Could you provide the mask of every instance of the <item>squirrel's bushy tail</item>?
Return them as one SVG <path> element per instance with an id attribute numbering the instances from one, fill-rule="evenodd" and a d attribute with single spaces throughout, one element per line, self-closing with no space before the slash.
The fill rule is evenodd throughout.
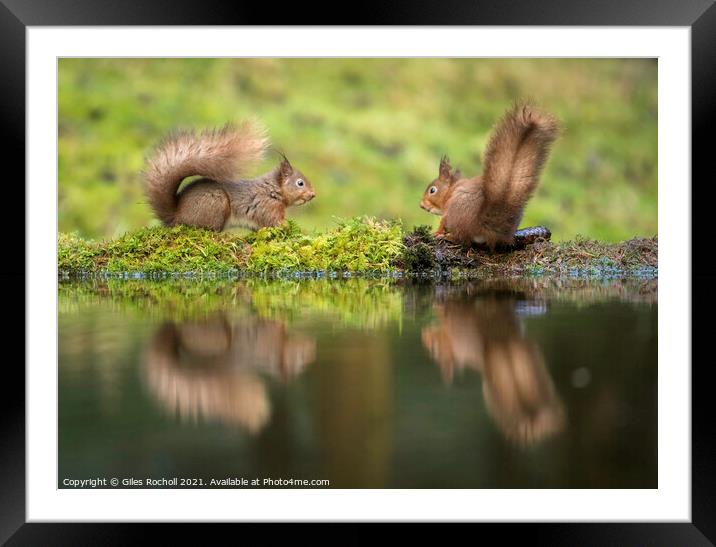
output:
<path id="1" fill-rule="evenodd" d="M 510 110 L 497 122 L 485 152 L 482 182 L 485 206 L 492 209 L 491 216 L 520 217 L 524 206 L 538 185 L 540 173 L 546 161 L 551 146 L 559 133 L 559 124 L 555 117 L 537 110 L 531 104 L 523 103 L 515 106 Z M 494 219 L 499 222 L 499 218 Z"/>
<path id="2" fill-rule="evenodd" d="M 205 131 L 199 134 L 189 131 L 177 132 L 166 137 L 147 160 L 147 165 L 144 173 L 145 191 L 151 206 L 159 219 L 167 225 L 173 222 L 177 204 L 177 190 L 183 179 L 196 175 L 222 182 L 237 178 L 253 165 L 261 161 L 269 145 L 269 140 L 264 129 L 256 120 L 250 119 L 235 127 L 229 124 L 220 129 Z"/>

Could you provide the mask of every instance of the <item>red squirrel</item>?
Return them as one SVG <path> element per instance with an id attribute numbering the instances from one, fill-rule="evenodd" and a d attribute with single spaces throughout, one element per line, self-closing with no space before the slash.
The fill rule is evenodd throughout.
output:
<path id="1" fill-rule="evenodd" d="M 424 193 L 420 206 L 428 212 L 443 216 L 435 235 L 460 244 L 484 244 L 494 250 L 497 245 L 512 246 L 515 242 L 515 234 L 521 220 L 526 203 L 537 187 L 540 173 L 546 161 L 551 146 L 559 134 L 559 123 L 552 115 L 538 111 L 530 104 L 518 104 L 506 113 L 496 124 L 484 155 L 484 169 L 482 175 L 463 179 L 461 172 L 451 166 L 447 157 L 443 156 L 439 168 L 439 176 L 429 184 Z M 549 238 L 549 230 L 541 229 Z"/>
<path id="2" fill-rule="evenodd" d="M 308 179 L 283 156 L 283 161 L 274 169 L 253 179 L 240 179 L 247 169 L 262 160 L 269 147 L 269 140 L 264 129 L 255 120 L 247 120 L 237 127 L 228 124 L 220 129 L 197 133 L 184 131 L 169 135 L 160 144 L 148 160 L 144 174 L 146 195 L 157 217 L 167 226 L 182 224 L 220 231 L 232 225 L 254 229 L 279 225 L 284 220 L 286 206 L 305 204 L 317 195 Z M 185 178 L 197 175 L 205 177 L 187 184 L 181 191 L 176 192 Z"/>

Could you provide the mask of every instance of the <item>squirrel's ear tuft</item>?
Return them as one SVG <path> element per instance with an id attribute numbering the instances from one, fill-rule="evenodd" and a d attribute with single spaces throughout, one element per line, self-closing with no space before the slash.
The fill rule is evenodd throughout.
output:
<path id="1" fill-rule="evenodd" d="M 454 169 L 451 167 L 448 156 L 443 156 L 441 159 L 439 171 L 439 178 L 447 183 L 451 183 L 455 182 L 461 178 L 461 174 L 460 170 L 456 168 Z"/>
<path id="2" fill-rule="evenodd" d="M 293 171 L 293 169 L 288 159 L 284 156 L 282 161 L 279 167 L 279 172 L 283 180 L 289 177 Z"/>
<path id="3" fill-rule="evenodd" d="M 449 162 L 449 158 L 445 155 L 443 155 L 440 162 L 439 171 L 439 178 L 446 181 L 450 181 L 450 175 L 451 167 Z"/>

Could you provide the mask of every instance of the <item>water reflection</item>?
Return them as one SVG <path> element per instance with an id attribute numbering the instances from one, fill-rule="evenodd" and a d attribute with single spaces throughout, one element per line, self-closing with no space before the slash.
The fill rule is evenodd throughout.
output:
<path id="1" fill-rule="evenodd" d="M 522 314 L 540 314 L 546 312 L 546 303 L 538 300 L 524 300 L 509 293 L 503 294 L 493 291 L 480 293 L 476 285 L 469 285 L 458 291 L 446 291 L 437 297 L 433 307 L 437 318 L 436 324 L 423 328 L 421 335 L 423 344 L 439 367 L 445 383 L 451 384 L 457 370 L 470 369 L 482 375 L 482 392 L 487 410 L 503 434 L 510 440 L 523 445 L 533 444 L 563 431 L 566 423 L 564 406 L 557 393 L 538 346 L 528 338 L 518 312 Z"/>
<path id="2" fill-rule="evenodd" d="M 537 278 L 427 283 L 420 280 L 120 280 L 61 283 L 59 292 L 58 463 L 60 476 L 163 476 L 328 478 L 334 488 L 653 488 L 657 486 L 657 279 L 594 280 Z"/>
<path id="3" fill-rule="evenodd" d="M 208 319 L 180 322 L 166 322 L 159 327 L 151 339 L 144 360 L 144 374 L 149 391 L 170 414 L 178 414 L 182 420 L 205 420 L 240 426 L 253 434 L 265 427 L 271 416 L 271 406 L 262 374 L 287 381 L 298 375 L 315 359 L 316 347 L 314 338 L 290 334 L 283 322 L 250 316 L 231 320 L 227 314 L 220 313 Z"/>

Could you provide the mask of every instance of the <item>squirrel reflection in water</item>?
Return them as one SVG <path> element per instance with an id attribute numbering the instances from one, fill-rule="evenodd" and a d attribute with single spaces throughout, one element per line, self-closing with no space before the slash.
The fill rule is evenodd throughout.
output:
<path id="1" fill-rule="evenodd" d="M 422 329 L 422 342 L 440 368 L 444 381 L 451 384 L 456 370 L 467 368 L 480 372 L 482 379 L 482 389 L 486 408 L 504 435 L 510 440 L 522 445 L 529 445 L 561 432 L 565 426 L 565 411 L 537 346 L 526 338 L 517 311 L 519 306 L 529 313 L 534 313 L 535 305 L 524 307 L 525 301 L 512 296 L 499 295 L 494 292 L 487 292 L 482 296 L 474 294 L 476 286 L 469 286 L 466 293 L 449 294 L 438 300 L 434 307 L 438 320 L 436 324 Z"/>
<path id="2" fill-rule="evenodd" d="M 225 314 L 219 314 L 211 319 L 178 323 L 168 322 L 162 325 L 153 336 L 145 356 L 145 377 L 148 388 L 165 409 L 183 419 L 214 421 L 242 427 L 252 433 L 260 431 L 269 421 L 271 408 L 262 373 L 287 381 L 301 373 L 304 368 L 315 359 L 316 342 L 313 338 L 289 334 L 284 323 L 252 317 L 230 320 Z"/>

